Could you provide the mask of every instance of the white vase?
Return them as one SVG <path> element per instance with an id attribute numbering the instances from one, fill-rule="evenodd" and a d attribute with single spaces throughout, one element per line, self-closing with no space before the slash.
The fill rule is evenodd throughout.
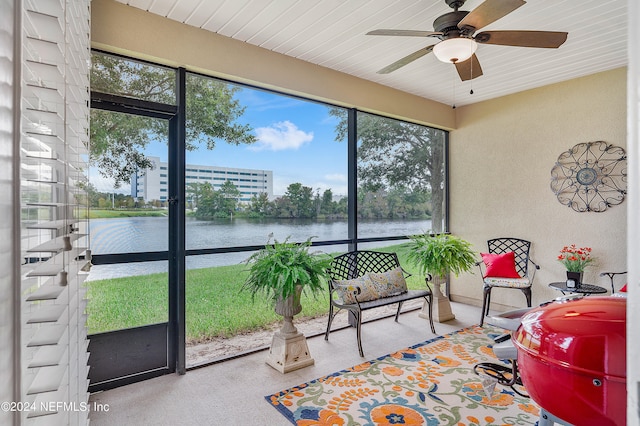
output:
<path id="1" fill-rule="evenodd" d="M 283 324 L 279 332 L 280 333 L 286 335 L 297 334 L 297 330 L 293 324 L 293 317 L 297 314 L 301 312 L 302 308 L 300 301 L 300 298 L 302 290 L 302 286 L 298 285 L 295 288 L 295 292 L 284 299 L 280 297 L 276 300 L 274 311 L 284 318 Z"/>
<path id="2" fill-rule="evenodd" d="M 280 298 L 275 303 L 275 312 L 283 316 L 284 320 L 281 329 L 274 334 L 266 363 L 282 373 L 285 373 L 314 364 L 314 361 L 310 354 L 308 346 L 304 335 L 298 332 L 293 323 L 293 316 L 301 312 L 302 308 L 300 301 L 302 287 L 298 285 L 295 289 L 295 292 L 284 299 Z"/>

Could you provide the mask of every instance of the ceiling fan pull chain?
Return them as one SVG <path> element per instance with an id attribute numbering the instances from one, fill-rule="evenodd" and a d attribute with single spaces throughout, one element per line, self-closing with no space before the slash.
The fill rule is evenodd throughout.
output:
<path id="1" fill-rule="evenodd" d="M 470 84 L 471 88 L 469 93 L 472 95 L 474 94 L 473 87 L 473 75 L 474 77 L 473 70 L 473 60 L 471 60 L 471 77 Z"/>
<path id="2" fill-rule="evenodd" d="M 456 83 L 456 72 L 454 67 L 452 70 L 453 71 L 453 75 L 452 82 L 453 82 L 452 87 L 452 94 L 453 102 L 452 109 L 456 109 L 455 100 L 456 91 L 455 93 Z"/>

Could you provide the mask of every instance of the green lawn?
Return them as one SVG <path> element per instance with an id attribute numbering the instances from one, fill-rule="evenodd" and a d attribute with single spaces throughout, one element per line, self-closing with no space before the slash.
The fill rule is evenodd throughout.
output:
<path id="1" fill-rule="evenodd" d="M 168 215 L 167 210 L 163 209 L 97 209 L 91 208 L 89 212 L 89 218 L 92 219 L 116 218 L 129 217 L 163 217 Z"/>
<path id="2" fill-rule="evenodd" d="M 242 285 L 246 276 L 246 264 L 188 270 L 186 276 L 186 293 L 187 341 L 191 343 L 204 341 L 217 336 L 229 337 L 236 334 L 265 328 L 281 319 L 266 300 L 258 299 L 252 302 L 251 294 L 241 291 Z M 89 334 L 120 329 L 167 321 L 168 290 L 166 272 L 141 276 L 92 281 L 87 282 L 89 303 L 87 307 Z M 299 317 L 314 317 L 326 315 L 328 311 L 328 291 L 315 296 L 303 295 L 302 304 L 303 310 Z M 396 245 L 377 250 L 382 251 L 394 251 L 398 253 L 402 266 L 411 273 L 415 273 L 415 268 L 406 261 L 407 251 L 405 245 Z M 415 274 L 407 280 L 410 289 L 424 288 L 424 278 Z"/>

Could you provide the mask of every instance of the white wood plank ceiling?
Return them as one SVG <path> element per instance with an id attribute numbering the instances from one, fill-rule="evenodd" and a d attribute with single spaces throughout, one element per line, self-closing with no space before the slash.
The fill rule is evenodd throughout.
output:
<path id="1" fill-rule="evenodd" d="M 481 30 L 528 30 L 565 31 L 569 33 L 567 41 L 559 49 L 546 49 L 485 45 L 479 45 L 477 53 L 484 75 L 471 81 L 461 82 L 453 65 L 439 62 L 433 54 L 429 54 L 387 75 L 376 74 L 378 70 L 415 51 L 439 41 L 435 38 L 367 36 L 366 32 L 380 28 L 403 29 L 432 31 L 434 18 L 452 11 L 443 0 L 117 0 L 131 6 L 270 50 L 440 102 L 461 106 L 627 65 L 627 29 L 626 0 L 527 0 L 527 4 Z M 483 0 L 468 0 L 461 10 L 474 10 Z"/>

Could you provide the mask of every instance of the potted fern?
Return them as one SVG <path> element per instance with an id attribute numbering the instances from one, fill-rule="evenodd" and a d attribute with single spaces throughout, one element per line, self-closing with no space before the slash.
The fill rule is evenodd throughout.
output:
<path id="1" fill-rule="evenodd" d="M 332 260 L 329 255 L 309 252 L 312 237 L 300 244 L 290 243 L 288 237 L 283 243 L 275 240 L 273 244 L 268 244 L 262 249 L 250 256 L 247 262 L 249 266 L 248 275 L 243 286 L 243 290 L 251 292 L 253 300 L 258 296 L 265 297 L 274 304 L 275 312 L 284 317 L 282 328 L 274 334 L 267 364 L 284 373 L 313 364 L 304 336 L 293 326 L 293 317 L 303 309 L 300 302 L 301 294 L 315 294 L 325 289 L 328 268 Z"/>
<path id="2" fill-rule="evenodd" d="M 410 237 L 408 260 L 416 266 L 425 277 L 427 281 L 432 280 L 433 285 L 435 317 L 440 323 L 455 318 L 451 310 L 448 298 L 441 292 L 441 285 L 445 283 L 448 276 L 452 273 L 457 276 L 461 273 L 471 271 L 476 263 L 475 254 L 470 243 L 459 237 L 448 234 L 439 234 L 433 235 L 427 233 Z"/>

